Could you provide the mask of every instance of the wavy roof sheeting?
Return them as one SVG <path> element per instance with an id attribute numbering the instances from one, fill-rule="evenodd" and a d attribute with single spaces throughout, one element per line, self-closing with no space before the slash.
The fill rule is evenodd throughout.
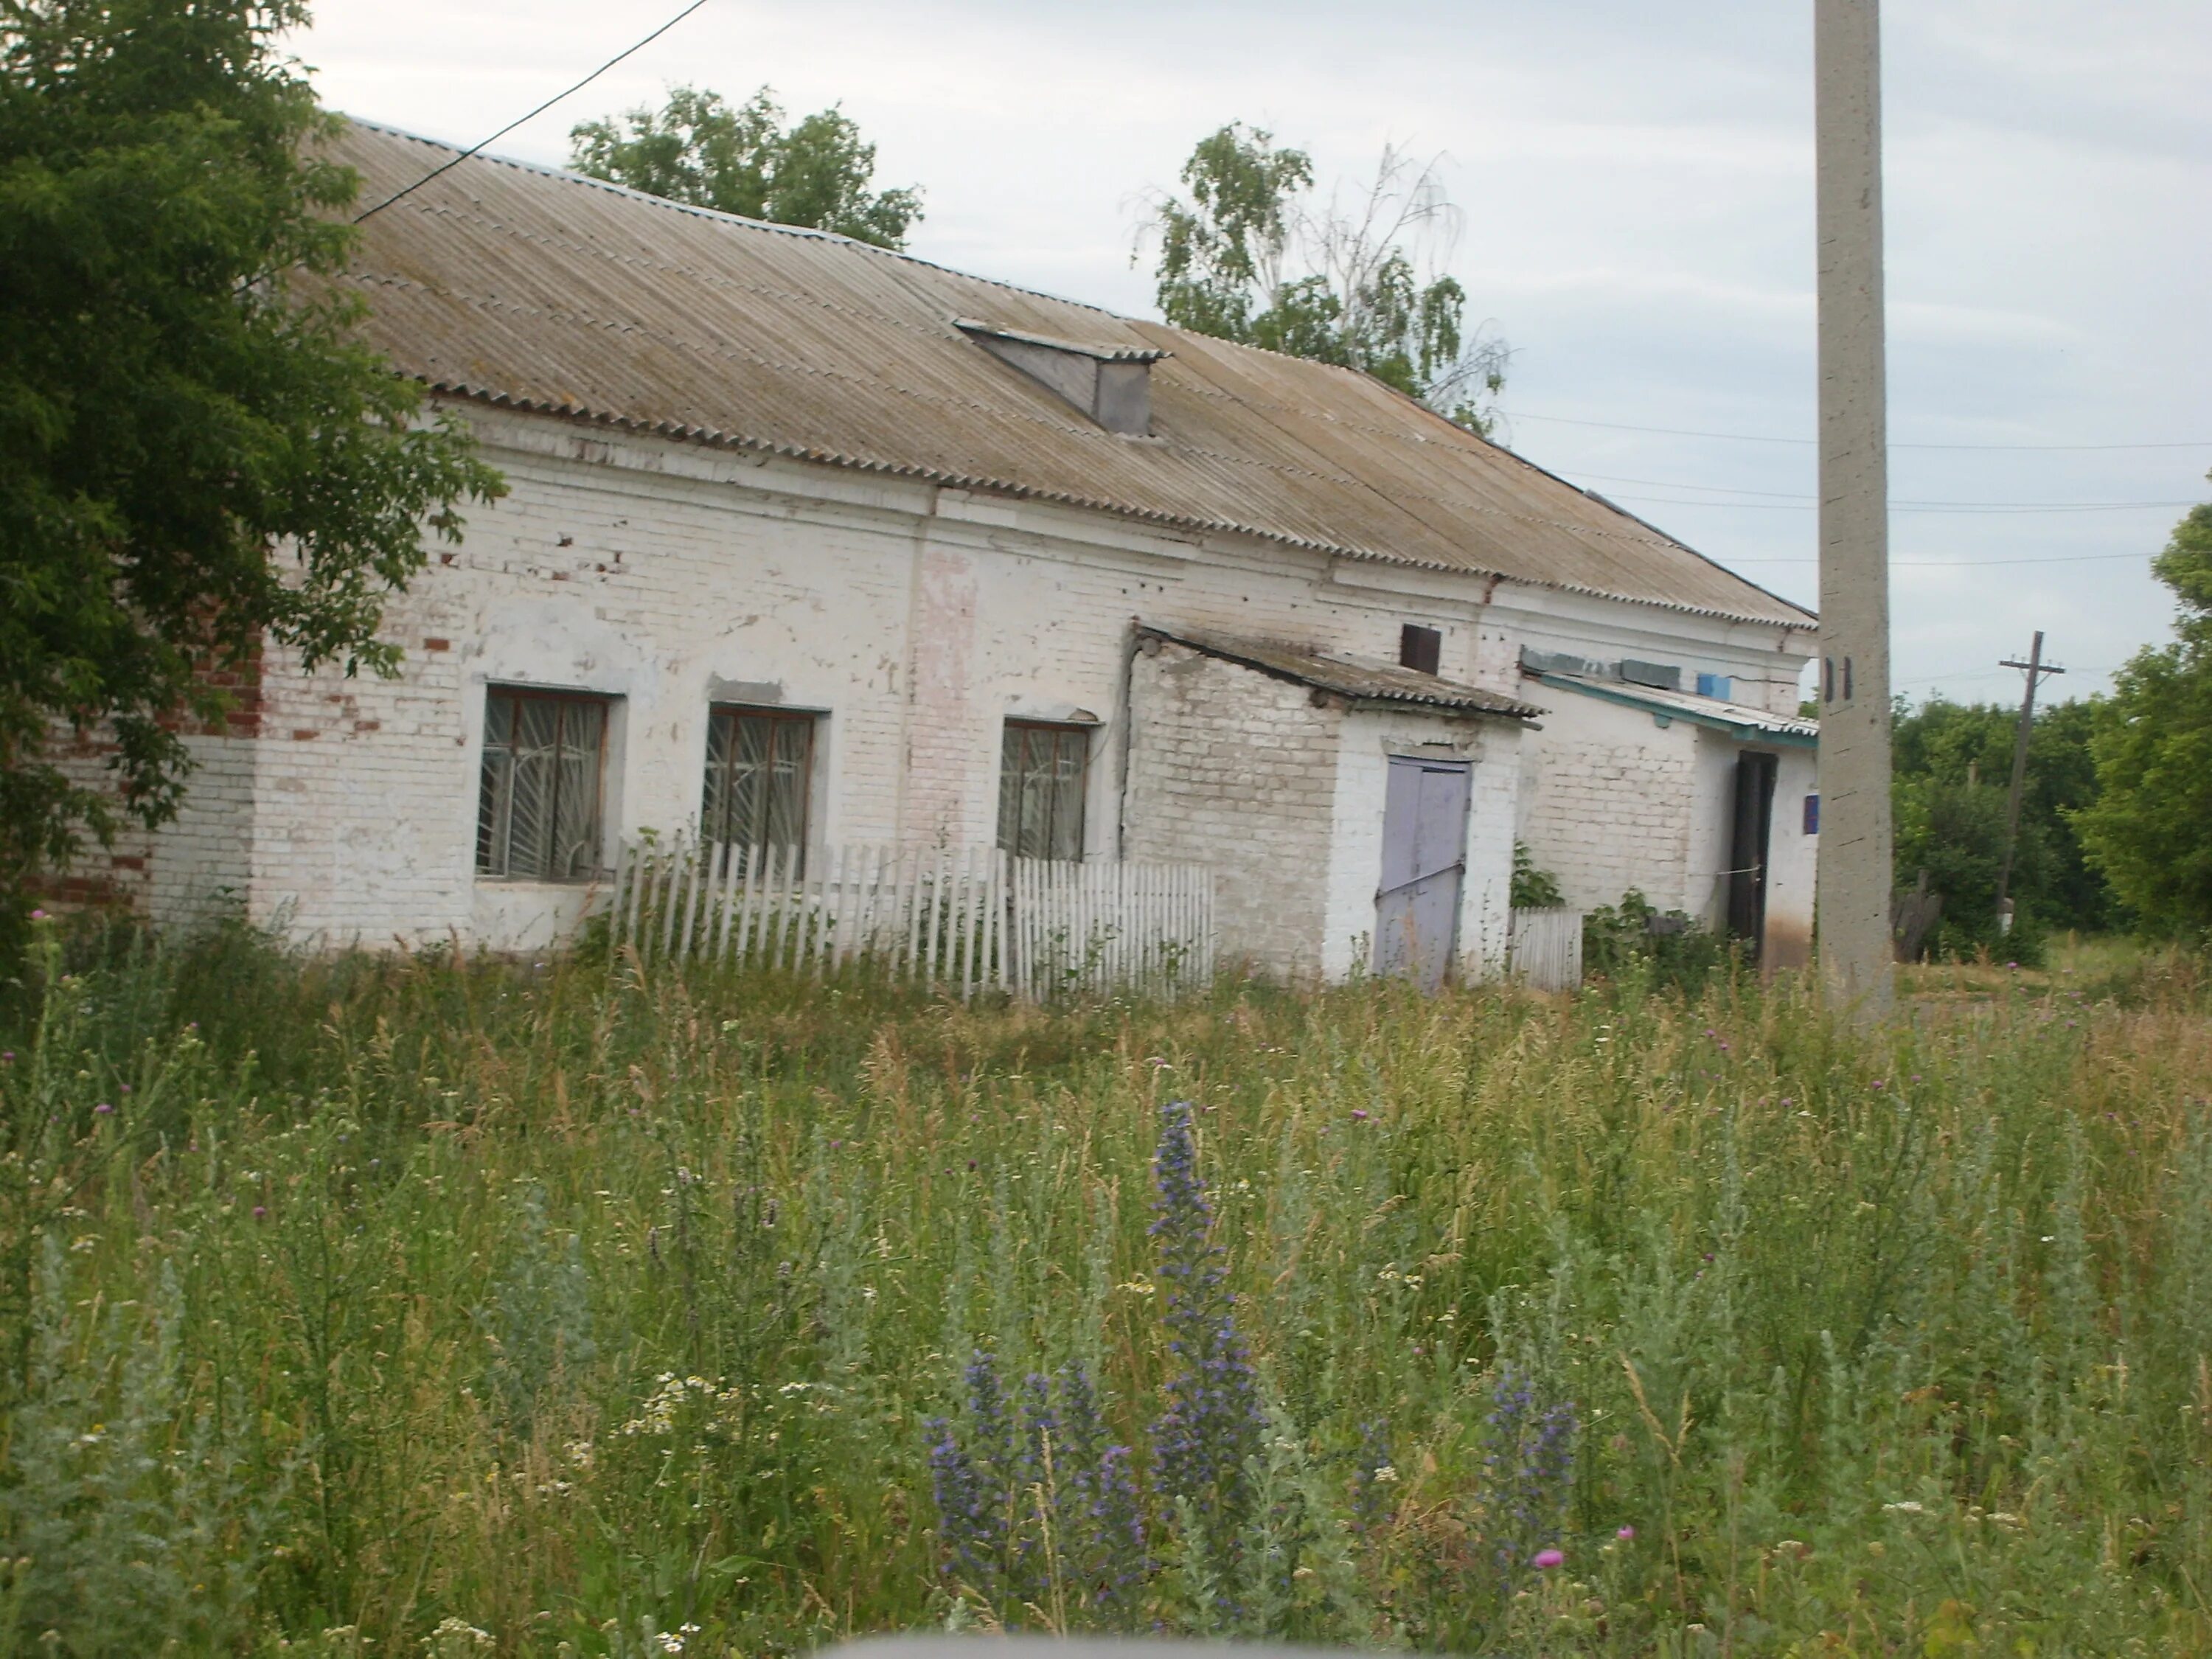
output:
<path id="1" fill-rule="evenodd" d="M 1354 558 L 1465 572 L 1785 627 L 1809 627 L 1809 614 L 1718 567 L 1632 516 L 1463 430 L 1362 374 L 1226 343 L 988 281 L 848 240 L 687 208 L 559 172 L 481 156 L 462 162 L 367 220 L 348 279 L 373 306 L 368 336 L 404 372 L 444 392 L 692 439 L 1075 505 L 1191 529 L 1239 532 Z M 1152 439 L 1107 433 L 968 338 L 956 319 L 1119 351 L 1170 353 L 1152 368 Z M 354 122 L 333 146 L 362 176 L 362 201 L 379 203 L 454 157 L 451 147 Z"/>

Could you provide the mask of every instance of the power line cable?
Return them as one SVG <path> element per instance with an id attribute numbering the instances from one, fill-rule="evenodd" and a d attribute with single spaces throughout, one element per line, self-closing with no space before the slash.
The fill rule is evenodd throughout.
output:
<path id="1" fill-rule="evenodd" d="M 2044 556 L 1975 560 L 1922 561 L 1891 561 L 1891 568 L 1961 568 L 1990 566 L 2006 566 L 2135 560 L 2142 562 L 2147 568 L 2154 554 L 2130 552 L 2067 556 Z M 1726 563 L 1814 565 L 1820 562 L 1814 556 L 1748 556 L 1727 558 Z"/>
<path id="2" fill-rule="evenodd" d="M 1817 439 L 1662 428 L 1543 415 L 1528 412 L 1499 410 L 1508 421 L 1520 420 L 1655 434 L 1805 447 L 1816 447 Z M 2136 443 L 2075 444 L 1959 444 L 1891 442 L 1891 449 L 2007 452 L 2095 452 L 2131 450 L 2212 449 L 2212 441 Z"/>
<path id="3" fill-rule="evenodd" d="M 1899 499 L 1891 501 L 1892 508 L 1988 511 L 2048 511 L 2114 510 L 2194 504 L 2191 502 L 2142 501 L 2034 501 L 2015 502 Z M 1675 489 L 1685 489 L 1748 495 L 1806 505 L 1817 504 L 1818 496 L 1802 492 L 1778 492 L 1731 486 L 1718 486 L 1600 474 L 1572 469 L 1572 476 L 1604 482 Z M 1747 505 L 1751 503 L 1711 502 L 1706 505 Z"/>
<path id="4" fill-rule="evenodd" d="M 2059 504 L 1891 504 L 1894 513 L 1944 515 L 1999 515 L 2070 514 L 2097 512 L 2185 508 L 2201 504 L 2194 500 L 2154 501 Z M 1816 511 L 1817 501 L 1731 501 L 1622 495 L 1606 499 L 1674 507 L 1689 506 L 1759 510 Z"/>
<path id="5" fill-rule="evenodd" d="M 657 28 L 599 66 L 583 78 L 405 187 L 356 216 L 352 222 L 356 225 L 407 196 L 580 90 L 607 71 L 660 37 L 707 3 L 707 0 L 695 0 Z"/>

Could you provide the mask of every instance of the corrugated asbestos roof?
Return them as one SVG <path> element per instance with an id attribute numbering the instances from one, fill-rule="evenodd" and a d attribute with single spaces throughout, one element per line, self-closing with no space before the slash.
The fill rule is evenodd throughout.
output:
<path id="1" fill-rule="evenodd" d="M 1368 377 L 1054 299 L 841 238 L 687 208 L 572 175 L 481 155 L 461 163 L 366 221 L 348 279 L 374 307 L 367 335 L 404 372 L 446 393 L 693 440 L 1097 509 L 1164 526 L 1243 533 L 1353 558 L 1476 574 L 1784 627 L 1809 627 L 1809 614 L 1705 560 L 1637 519 L 1448 422 Z M 965 337 L 955 320 L 1120 353 L 1169 352 L 1152 369 L 1152 438 L 1109 434 Z M 362 174 L 362 201 L 380 202 L 455 156 L 451 147 L 352 122 L 333 149 Z"/>
<path id="2" fill-rule="evenodd" d="M 1361 702 L 1387 702 L 1533 719 L 1545 713 L 1540 708 L 1502 695 L 1392 664 L 1319 653 L 1286 644 L 1200 630 L 1140 625 L 1138 635 L 1168 641 L 1272 676 Z"/>
<path id="3" fill-rule="evenodd" d="M 1750 706 L 1681 691 L 1544 670 L 1530 676 L 1543 684 L 1642 709 L 1666 718 L 1679 718 L 1746 738 L 1761 738 L 1796 746 L 1817 746 L 1820 728 L 1816 721 L 1774 714 Z"/>

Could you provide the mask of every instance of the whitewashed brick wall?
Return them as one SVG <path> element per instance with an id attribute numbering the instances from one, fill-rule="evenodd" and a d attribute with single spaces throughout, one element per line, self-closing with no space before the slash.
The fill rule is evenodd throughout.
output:
<path id="1" fill-rule="evenodd" d="M 464 545 L 434 548 L 432 567 L 388 610 L 386 632 L 408 654 L 398 681 L 301 673 L 278 652 L 264 665 L 259 738 L 211 758 L 189 822 L 161 837 L 140 888 L 175 915 L 212 886 L 243 886 L 254 916 L 325 944 L 460 937 L 512 947 L 541 944 L 578 910 L 578 890 L 478 881 L 473 869 L 485 686 L 509 683 L 592 691 L 616 698 L 605 781 L 609 836 L 696 821 L 709 704 L 721 699 L 820 711 L 815 839 L 987 842 L 994 836 L 1001 726 L 1011 716 L 1095 721 L 1086 830 L 1091 856 L 1114 857 L 1131 622 L 1209 627 L 1393 660 L 1406 622 L 1441 629 L 1444 673 L 1511 690 L 1519 647 L 1535 628 L 1596 656 L 1644 655 L 1748 669 L 1777 654 L 1778 631 L 1494 583 L 1491 579 L 1330 559 L 1240 537 L 1180 534 L 1097 514 L 465 407 L 513 493 L 471 513 Z M 1623 827 L 1610 812 L 1583 822 L 1590 840 L 1633 842 L 1686 833 L 1658 820 Z M 1566 779 L 1559 810 L 1605 781 Z M 1284 729 L 1285 766 L 1304 763 Z"/>
<path id="2" fill-rule="evenodd" d="M 1221 956 L 1298 979 L 1322 975 L 1340 738 L 1346 719 L 1340 706 L 1302 687 L 1170 643 L 1133 659 L 1132 702 L 1139 726 L 1129 763 L 1127 854 L 1132 860 L 1209 863 L 1216 867 L 1215 908 Z"/>
<path id="3" fill-rule="evenodd" d="M 1548 711 L 1526 746 L 1520 834 L 1537 866 L 1557 876 L 1566 903 L 1582 909 L 1615 903 L 1632 887 L 1661 909 L 1686 908 L 1692 902 L 1688 878 L 1692 824 L 1698 812 L 1697 729 L 1680 721 L 1662 730 L 1648 713 L 1530 683 L 1524 683 L 1523 695 Z"/>

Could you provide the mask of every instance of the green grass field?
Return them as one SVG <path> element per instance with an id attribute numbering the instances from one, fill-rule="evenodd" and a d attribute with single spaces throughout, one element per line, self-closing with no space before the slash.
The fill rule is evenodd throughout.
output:
<path id="1" fill-rule="evenodd" d="M 1521 1655 L 2212 1655 L 2212 995 L 2191 963 L 2088 952 L 2046 973 L 1917 978 L 1908 1013 L 1873 1038 L 1837 1030 L 1794 989 L 1717 985 L 1694 1002 L 1633 983 L 1553 1000 L 1480 988 L 1428 1000 L 1373 983 L 1310 996 L 1234 984 L 1181 1006 L 960 1006 L 870 984 L 638 973 L 624 963 L 353 957 L 299 962 L 233 932 L 168 948 L 48 939 L 2 1035 L 0 1655 L 775 1655 L 893 1627 L 1162 1630 Z M 1177 1495 L 1164 1410 L 1194 1386 L 1168 1306 L 1181 1287 L 1251 1364 L 1213 1398 L 1210 1485 Z M 1229 1308 L 1177 1267 L 1191 1200 L 1155 1233 L 1156 1151 L 1171 1102 L 1187 1101 Z M 1059 1385 L 1081 1368 L 1135 1505 L 1112 1541 L 1085 1517 L 1101 1489 Z"/>

